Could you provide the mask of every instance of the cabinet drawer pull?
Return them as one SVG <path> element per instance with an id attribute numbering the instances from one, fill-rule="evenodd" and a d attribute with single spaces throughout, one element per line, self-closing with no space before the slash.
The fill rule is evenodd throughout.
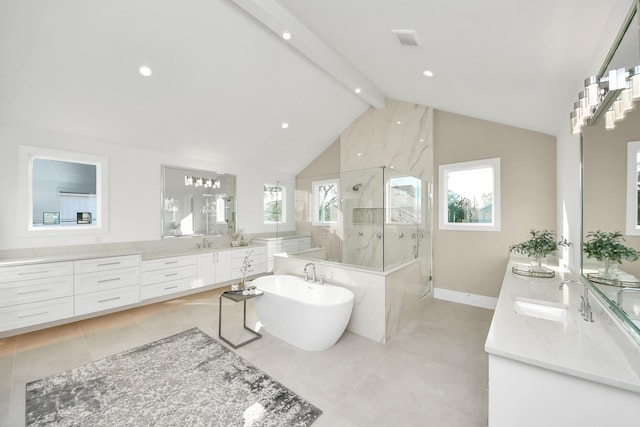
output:
<path id="1" fill-rule="evenodd" d="M 40 289 L 36 290 L 24 291 L 18 292 L 18 295 L 23 295 L 35 293 L 47 292 L 49 291 L 48 287 L 47 289 Z"/>
<path id="2" fill-rule="evenodd" d="M 164 263 L 165 265 L 174 264 L 178 263 L 178 261 L 176 260 L 172 260 L 174 261 L 168 261 Z"/>
<path id="3" fill-rule="evenodd" d="M 98 264 L 98 267 L 106 266 L 117 265 L 118 265 L 122 262 L 118 261 L 117 262 L 113 262 L 105 263 Z"/>
<path id="4" fill-rule="evenodd" d="M 168 273 L 170 274 L 165 274 L 164 277 L 169 277 L 178 275 L 180 273 Z"/>
<path id="5" fill-rule="evenodd" d="M 119 277 L 118 278 L 114 278 L 108 279 L 100 280 L 96 283 L 103 283 L 117 281 L 121 280 L 121 278 Z"/>
<path id="6" fill-rule="evenodd" d="M 98 303 L 102 303 L 112 301 L 117 300 L 121 298 L 120 296 L 116 297 L 115 297 L 102 300 L 99 300 Z"/>
<path id="7" fill-rule="evenodd" d="M 40 312 L 32 314 L 23 315 L 19 315 L 18 318 L 22 319 L 23 318 L 33 317 L 42 315 L 50 313 L 47 311 L 42 311 L 44 312 Z"/>
<path id="8" fill-rule="evenodd" d="M 173 286 L 165 287 L 164 290 L 168 290 L 178 288 L 178 286 L 176 285 Z"/>
<path id="9" fill-rule="evenodd" d="M 48 270 L 41 270 L 39 271 L 35 271 L 19 272 L 18 275 L 24 275 L 41 274 L 47 273 L 50 271 Z"/>

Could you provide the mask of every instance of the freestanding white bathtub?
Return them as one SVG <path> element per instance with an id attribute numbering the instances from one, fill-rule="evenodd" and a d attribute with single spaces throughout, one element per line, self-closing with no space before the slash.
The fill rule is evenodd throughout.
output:
<path id="1" fill-rule="evenodd" d="M 263 296 L 253 299 L 255 310 L 258 318 L 265 330 L 276 337 L 303 350 L 312 351 L 323 351 L 334 345 L 344 332 L 351 316 L 354 302 L 354 294 L 351 290 L 334 285 L 314 283 L 292 275 L 270 275 L 253 280 L 253 285 L 264 292 Z"/>

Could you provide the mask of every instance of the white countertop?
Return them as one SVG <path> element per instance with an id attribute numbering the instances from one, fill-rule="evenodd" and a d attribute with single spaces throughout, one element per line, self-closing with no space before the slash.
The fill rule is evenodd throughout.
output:
<path id="1" fill-rule="evenodd" d="M 578 280 L 577 275 L 554 267 L 557 277 L 550 279 L 530 278 L 513 274 L 511 268 L 517 262 L 512 260 L 507 267 L 502 287 L 485 346 L 485 351 L 490 354 L 504 357 L 551 370 L 640 393 L 640 346 L 619 327 L 592 292 L 589 296 L 595 322 L 591 323 L 584 321 L 579 311 L 580 297 L 583 293 L 583 286 L 571 283 L 559 290 L 560 282 L 564 279 Z M 568 305 L 567 319 L 560 322 L 517 314 L 514 309 L 515 298 L 524 298 Z"/>
<path id="2" fill-rule="evenodd" d="M 250 248 L 260 248 L 264 246 L 260 245 L 250 245 L 248 246 L 239 246 L 235 247 L 227 246 L 222 247 L 190 248 L 183 247 L 175 249 L 167 248 L 144 250 L 138 248 L 122 249 L 107 249 L 85 250 L 81 252 L 75 251 L 71 246 L 67 252 L 58 247 L 56 251 L 46 252 L 39 251 L 33 254 L 23 254 L 13 257 L 5 257 L 0 259 L 0 268 L 5 267 L 44 263 L 70 261 L 95 258 L 110 257 L 132 255 L 140 255 L 142 260 L 156 259 L 177 256 L 204 254 L 208 252 L 216 252 Z"/>

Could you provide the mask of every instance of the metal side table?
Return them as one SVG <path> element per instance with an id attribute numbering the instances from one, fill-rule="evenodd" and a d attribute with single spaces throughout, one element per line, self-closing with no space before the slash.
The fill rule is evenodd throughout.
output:
<path id="1" fill-rule="evenodd" d="M 257 291 L 253 294 L 243 295 L 241 291 L 225 291 L 220 294 L 219 299 L 219 318 L 218 337 L 233 348 L 236 349 L 249 343 L 261 338 L 262 334 L 258 333 L 257 331 L 250 328 L 246 325 L 246 301 L 253 298 L 261 296 L 264 292 L 255 290 Z M 221 335 L 222 323 L 222 299 L 223 297 L 236 302 L 243 302 L 243 323 L 244 329 L 255 335 L 253 337 L 240 343 L 236 344 L 233 343 Z"/>

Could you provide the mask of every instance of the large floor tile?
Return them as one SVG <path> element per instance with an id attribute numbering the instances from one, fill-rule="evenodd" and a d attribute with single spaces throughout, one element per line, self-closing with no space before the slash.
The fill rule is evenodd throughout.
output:
<path id="1" fill-rule="evenodd" d="M 474 427 L 486 425 L 487 403 L 487 357 L 483 349 L 492 314 L 489 310 L 436 300 L 428 300 L 423 303 L 421 314 L 386 344 L 380 344 L 347 331 L 330 350 L 319 352 L 306 352 L 276 338 L 263 330 L 262 338 L 234 351 L 322 410 L 323 414 L 314 425 L 321 427 L 419 426 Z M 219 289 L 1 340 L 0 341 L 0 383 L 7 385 L 0 388 L 0 425 L 19 426 L 24 424 L 25 388 L 26 382 L 46 376 L 195 327 L 218 340 Z M 223 335 L 235 341 L 247 338 L 243 326 L 243 305 L 223 298 Z M 258 321 L 250 301 L 247 305 L 247 324 L 253 328 Z"/>

